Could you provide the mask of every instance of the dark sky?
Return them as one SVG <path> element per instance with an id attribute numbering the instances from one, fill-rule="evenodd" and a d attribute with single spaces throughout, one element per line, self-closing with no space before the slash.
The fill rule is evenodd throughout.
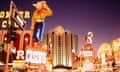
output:
<path id="1" fill-rule="evenodd" d="M 93 47 L 97 50 L 102 43 L 106 42 L 111 43 L 113 39 L 120 37 L 120 4 L 119 0 L 46 0 L 48 4 L 52 9 L 54 14 L 50 17 L 47 17 L 46 21 L 45 34 L 49 30 L 59 25 L 62 25 L 65 29 L 69 29 L 72 33 L 77 34 L 79 37 L 79 48 L 82 48 L 83 44 L 83 41 L 80 39 L 83 37 L 90 31 L 92 31 L 94 33 L 93 42 Z M 27 10 L 31 11 L 31 16 L 34 9 L 34 7 L 32 7 L 32 3 L 36 2 L 38 0 L 13 0 L 16 4 L 18 6 L 19 10 Z M 9 0 L 0 0 L 0 10 L 8 10 L 9 8 Z M 30 28 L 31 20 L 30 18 L 28 21 L 27 19 L 27 28 L 25 29 L 29 29 Z"/>

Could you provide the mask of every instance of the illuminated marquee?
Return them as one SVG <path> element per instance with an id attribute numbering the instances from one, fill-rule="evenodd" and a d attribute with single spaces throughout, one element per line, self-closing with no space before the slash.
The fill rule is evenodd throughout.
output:
<path id="1" fill-rule="evenodd" d="M 0 19 L 8 19 L 9 17 L 9 11 L 0 11 Z M 30 11 L 26 11 L 28 10 L 24 11 L 19 11 L 19 14 L 23 16 L 22 17 L 26 19 L 30 18 Z"/>
<path id="2" fill-rule="evenodd" d="M 83 52 L 84 56 L 93 56 L 93 52 L 91 51 L 85 51 Z"/>
<path id="3" fill-rule="evenodd" d="M 26 53 L 26 62 L 29 63 L 44 64 L 46 64 L 46 53 L 44 52 L 39 51 L 27 50 Z"/>
<path id="4" fill-rule="evenodd" d="M 88 71 L 92 72 L 90 71 L 94 69 L 94 64 L 89 62 L 86 62 L 83 66 L 83 71 L 87 71 L 90 72 Z"/>
<path id="5" fill-rule="evenodd" d="M 7 28 L 8 20 L 10 13 L 9 15 L 9 11 L 0 11 L 0 16 L 1 22 L 0 23 L 2 28 Z M 24 11 L 19 11 L 19 14 L 25 19 L 29 19 L 30 17 L 30 11 L 26 11 L 28 10 Z M 16 27 L 18 27 L 16 23 L 15 26 Z"/>

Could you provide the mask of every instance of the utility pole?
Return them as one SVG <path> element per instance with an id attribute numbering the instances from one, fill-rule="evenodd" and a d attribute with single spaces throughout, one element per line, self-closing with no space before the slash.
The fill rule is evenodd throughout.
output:
<path id="1" fill-rule="evenodd" d="M 9 62 L 9 51 L 11 51 L 9 50 L 10 49 L 10 38 L 9 35 L 11 34 L 9 32 L 10 30 L 11 23 L 10 23 L 10 15 L 8 20 L 9 21 L 7 26 L 7 34 L 8 34 L 7 36 L 7 42 L 6 43 L 7 46 L 6 46 L 6 62 L 5 62 L 6 63 L 4 68 L 4 72 L 8 72 L 8 62 Z M 11 5 L 10 5 L 10 8 L 11 8 Z M 10 12 L 9 13 L 11 14 Z M 9 33 L 9 34 L 8 34 Z"/>
<path id="2" fill-rule="evenodd" d="M 4 72 L 8 72 L 8 67 L 9 57 L 9 53 L 11 45 L 9 42 L 7 45 L 7 49 L 6 47 L 7 51 L 6 60 L 6 63 L 4 68 Z"/>

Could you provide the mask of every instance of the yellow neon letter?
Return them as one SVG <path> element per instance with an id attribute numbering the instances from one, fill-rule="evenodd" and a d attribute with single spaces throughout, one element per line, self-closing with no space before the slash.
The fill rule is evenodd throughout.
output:
<path id="1" fill-rule="evenodd" d="M 5 18 L 9 18 L 9 11 L 6 11 L 6 14 Z"/>
<path id="2" fill-rule="evenodd" d="M 18 26 L 15 22 L 14 25 L 17 29 L 18 27 Z"/>
<path id="3" fill-rule="evenodd" d="M 3 20 L 5 21 L 2 21 L 2 28 L 6 28 L 7 26 L 7 20 Z"/>
<path id="4" fill-rule="evenodd" d="M 23 18 L 23 14 L 24 12 L 23 11 L 19 11 L 19 13 Z"/>
<path id="5" fill-rule="evenodd" d="M 30 18 L 30 12 L 29 11 L 25 11 L 24 19 L 25 18 Z"/>
<path id="6" fill-rule="evenodd" d="M 0 11 L 0 18 L 4 18 L 5 14 L 5 12 L 4 11 Z"/>

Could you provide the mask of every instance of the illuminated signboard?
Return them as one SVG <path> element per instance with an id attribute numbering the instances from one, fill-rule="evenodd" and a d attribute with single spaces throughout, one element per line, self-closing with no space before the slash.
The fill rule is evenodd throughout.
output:
<path id="1" fill-rule="evenodd" d="M 22 15 L 19 14 L 18 9 L 13 1 L 11 1 L 10 8 L 10 19 L 15 21 L 17 25 L 18 25 L 20 29 L 24 30 L 26 23 L 27 22 L 23 19 Z"/>
<path id="2" fill-rule="evenodd" d="M 83 52 L 84 56 L 93 56 L 93 52 L 91 51 L 85 51 Z"/>
<path id="3" fill-rule="evenodd" d="M 83 70 L 85 71 L 89 71 L 92 72 L 90 71 L 94 69 L 94 64 L 89 62 L 86 62 L 83 66 Z"/>
<path id="4" fill-rule="evenodd" d="M 21 9 L 23 10 L 19 10 L 15 7 L 15 6 L 13 3 L 12 6 L 14 8 L 10 8 L 12 9 L 13 17 L 13 18 L 17 20 L 14 22 L 15 27 L 23 28 L 24 30 L 25 25 L 22 25 L 25 23 L 26 20 L 27 24 L 26 25 L 30 24 L 31 19 L 30 18 L 31 14 L 30 16 L 31 12 L 30 13 L 31 9 L 30 7 L 28 11 L 28 9 L 26 9 L 26 5 L 22 4 L 24 5 L 20 5 L 22 6 L 18 8 Z M 8 21 L 8 17 L 9 18 L 11 14 L 8 7 L 9 7 L 9 4 L 6 4 L 6 2 L 3 3 L 5 3 L 4 7 L 1 7 L 0 10 L 0 29 L 6 29 L 8 24 L 11 24 L 9 22 L 11 21 Z M 16 5 L 19 5 L 20 4 L 16 2 Z M 27 30 L 29 27 L 30 26 L 26 26 Z M 31 5 L 28 6 L 31 7 Z M 24 18 L 25 20 L 25 21 L 23 20 Z M 18 25 L 19 22 L 20 25 Z M 17 17 L 16 15 L 17 12 Z M 23 8 L 24 9 L 22 9 L 22 8 Z M 17 22 L 17 23 L 16 24 L 16 22 Z"/>
<path id="5" fill-rule="evenodd" d="M 44 64 L 46 64 L 46 53 L 45 52 L 37 51 L 30 50 L 26 50 L 26 62 L 29 63 Z"/>
<path id="6" fill-rule="evenodd" d="M 9 11 L 0 11 L 0 27 L 3 28 L 7 28 L 8 20 L 9 15 Z M 29 19 L 30 17 L 30 11 L 19 11 L 19 14 L 22 15 L 23 18 L 25 19 Z M 14 22 L 15 27 L 17 27 L 19 26 L 15 23 Z M 19 17 L 18 19 L 20 20 Z"/>
<path id="7" fill-rule="evenodd" d="M 25 69 L 26 68 L 26 64 L 25 60 L 13 60 L 13 68 L 21 69 Z M 13 72 L 15 72 L 14 70 Z M 17 72 L 17 71 L 16 70 L 16 72 Z"/>

